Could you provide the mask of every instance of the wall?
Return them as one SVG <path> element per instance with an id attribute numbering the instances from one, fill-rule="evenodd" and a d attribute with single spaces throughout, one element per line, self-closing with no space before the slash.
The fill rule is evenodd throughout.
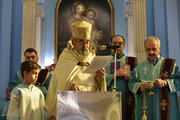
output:
<path id="1" fill-rule="evenodd" d="M 21 61 L 21 46 L 22 42 L 21 44 L 22 38 L 22 19 L 23 9 L 23 5 L 22 0 L 13 0 L 13 4 L 12 9 L 13 9 L 12 14 L 12 22 L 11 27 L 12 25 L 11 32 L 11 54 L 10 71 L 10 77 L 12 77 L 15 73 L 15 72 L 19 70 Z"/>
<path id="2" fill-rule="evenodd" d="M 1 0 L 0 3 L 0 59 L 0 64 L 1 68 L 0 71 L 1 75 L 0 82 L 0 92 L 0 97 L 4 97 L 5 95 L 5 90 L 8 84 L 9 80 L 17 70 L 19 70 L 21 59 L 20 61 L 21 53 L 21 49 L 22 23 L 22 1 L 20 0 Z"/>
<path id="3" fill-rule="evenodd" d="M 126 43 L 124 51 L 125 54 L 128 55 L 127 52 L 128 54 L 128 47 L 127 49 L 128 44 L 128 40 L 127 29 L 127 21 L 125 17 L 125 10 L 124 12 L 125 6 L 125 0 L 111 0 L 112 3 L 114 8 L 114 34 L 119 34 L 121 35 L 126 39 Z"/>
<path id="4" fill-rule="evenodd" d="M 179 12 L 178 14 L 178 6 L 179 7 L 177 3 L 177 1 L 180 1 L 178 0 L 171 0 L 173 1 L 166 0 L 166 6 L 167 10 L 166 8 L 167 18 L 167 26 L 168 30 L 167 28 L 168 45 L 168 53 L 170 58 L 175 58 L 176 60 L 176 65 L 177 63 L 180 67 L 180 38 L 179 29 L 180 31 L 179 24 L 180 24 L 178 20 L 178 15 L 179 13 L 180 14 Z"/>
<path id="5" fill-rule="evenodd" d="M 166 4 L 164 0 L 147 0 L 146 4 L 147 12 L 146 10 L 147 18 L 147 36 L 157 36 L 161 41 L 161 55 L 165 57 L 168 57 L 168 51 L 167 47 L 168 49 L 167 40 L 167 28 L 166 23 L 167 25 L 166 16 Z"/>
<path id="6" fill-rule="evenodd" d="M 10 59 L 11 37 L 11 30 L 12 14 L 12 0 L 4 0 L 2 1 L 1 2 L 1 13 L 0 26 L 0 59 L 0 64 L 1 68 L 0 71 L 1 75 L 0 82 L 0 97 L 5 96 L 5 89 L 7 85 L 9 79 L 10 67 Z"/>
<path id="7" fill-rule="evenodd" d="M 146 15 L 147 29 L 147 36 L 150 36 L 155 35 L 155 26 L 153 25 L 155 25 L 154 21 L 155 23 L 154 18 L 154 9 L 153 2 L 154 4 L 153 0 L 147 0 L 146 5 Z"/>
<path id="8" fill-rule="evenodd" d="M 179 3 L 178 0 L 147 0 L 146 4 L 147 16 L 147 35 L 150 36 L 157 36 L 161 41 L 161 52 L 160 52 L 162 56 L 176 59 L 176 63 L 179 67 L 180 65 L 180 41 L 179 43 L 180 37 L 180 33 L 179 31 L 180 27 L 180 23 L 178 19 L 180 12 L 178 8 Z"/>
<path id="9" fill-rule="evenodd" d="M 41 66 L 44 67 L 45 65 L 49 65 L 53 63 L 54 55 L 54 44 L 55 36 L 54 38 L 55 32 L 55 11 L 56 5 L 58 0 L 44 0 L 44 5 L 45 15 L 42 22 L 42 39 L 41 56 Z"/>

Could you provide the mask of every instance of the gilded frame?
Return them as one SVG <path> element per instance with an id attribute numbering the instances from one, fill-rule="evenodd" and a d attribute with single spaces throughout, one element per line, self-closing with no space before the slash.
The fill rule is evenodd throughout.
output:
<path id="1" fill-rule="evenodd" d="M 59 25 L 60 25 L 59 19 L 59 15 L 60 11 L 59 13 L 60 10 L 59 9 L 61 4 L 65 1 L 68 3 L 72 3 L 71 4 L 73 3 L 69 1 L 73 1 L 74 3 L 77 2 L 83 2 L 87 4 L 91 4 L 90 2 L 92 2 L 93 5 L 93 3 L 95 4 L 100 1 L 102 2 L 102 0 L 63 0 L 59 0 L 57 3 L 56 7 L 55 16 L 55 45 L 54 49 L 55 47 L 54 51 L 55 50 L 54 54 L 55 58 L 58 58 L 60 54 L 63 51 L 59 52 L 61 48 L 64 49 L 65 47 L 66 46 L 62 47 L 59 47 L 62 42 L 60 44 L 59 38 L 60 40 L 59 29 L 60 29 Z M 111 1 L 112 0 L 104 0 L 103 2 L 107 4 L 108 4 L 110 17 L 109 18 L 110 22 L 109 23 L 110 25 L 109 36 L 106 38 L 107 40 L 102 41 L 106 43 L 102 43 L 108 45 L 111 37 L 112 36 L 114 35 L 114 14 L 113 7 Z M 101 55 L 110 54 L 110 51 L 104 51 L 102 52 L 98 53 Z M 102 6 L 98 8 L 100 8 L 104 5 L 100 5 Z M 85 2 L 83 1 L 87 1 Z M 63 44 L 65 44 L 64 42 Z M 88 2 L 89 1 L 89 3 Z"/>

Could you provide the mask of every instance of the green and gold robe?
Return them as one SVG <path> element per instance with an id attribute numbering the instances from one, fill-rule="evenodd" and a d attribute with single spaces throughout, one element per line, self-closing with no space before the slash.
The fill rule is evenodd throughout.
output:
<path id="1" fill-rule="evenodd" d="M 147 60 L 143 61 L 140 65 L 139 64 L 136 68 L 131 74 L 130 79 L 130 81 L 128 85 L 130 90 L 136 95 L 135 100 L 135 120 L 141 120 L 143 114 L 142 107 L 144 106 L 144 102 L 145 102 L 145 105 L 147 105 L 146 113 L 147 117 L 147 120 L 159 120 L 160 115 L 159 114 L 159 104 L 162 108 L 162 109 L 166 110 L 167 106 L 168 105 L 166 101 L 163 101 L 159 102 L 159 89 L 156 85 L 155 83 L 154 83 L 154 87 L 152 89 L 152 93 L 153 91 L 154 95 L 149 95 L 147 94 L 151 91 L 148 89 L 146 90 L 145 95 L 145 101 L 143 101 L 143 94 L 140 90 L 139 87 L 142 82 L 151 82 L 155 82 L 155 79 L 159 79 L 160 77 L 160 73 L 163 59 L 164 59 L 161 55 L 158 59 L 158 62 L 154 65 L 150 62 Z M 179 119 L 178 114 L 178 110 L 177 93 L 175 93 L 179 90 L 180 82 L 180 74 L 177 66 L 174 63 L 174 66 L 172 70 L 171 77 L 168 79 L 166 79 L 168 84 L 166 88 L 167 92 L 169 96 L 170 104 L 170 110 L 169 114 L 170 116 L 170 120 L 177 120 Z"/>
<path id="2" fill-rule="evenodd" d="M 124 78 L 122 77 L 116 77 L 116 87 L 118 88 L 115 90 L 122 93 L 122 116 L 123 120 L 134 120 L 134 97 L 132 93 L 128 90 L 128 81 L 124 80 Z M 110 62 L 109 62 L 105 68 L 106 72 L 106 82 L 108 90 L 108 91 L 112 91 L 112 87 L 114 86 L 114 81 L 113 74 L 111 74 L 111 63 L 114 63 L 115 62 L 115 58 L 113 55 L 113 57 Z M 131 66 L 130 68 L 133 70 L 136 66 L 137 65 L 137 61 L 136 58 L 133 57 L 123 56 L 121 58 L 117 58 L 117 62 L 119 61 L 125 64 L 127 64 Z"/>

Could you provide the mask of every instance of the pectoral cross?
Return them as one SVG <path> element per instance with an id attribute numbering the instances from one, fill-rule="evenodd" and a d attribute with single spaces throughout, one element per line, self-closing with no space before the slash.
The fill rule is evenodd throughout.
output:
<path id="1" fill-rule="evenodd" d="M 167 103 L 166 100 L 163 99 L 160 104 L 161 104 L 162 108 L 162 110 L 166 110 L 165 106 L 166 107 L 167 107 Z"/>
<path id="2" fill-rule="evenodd" d="M 146 75 L 148 68 L 146 66 L 142 69 L 144 70 L 144 74 Z"/>

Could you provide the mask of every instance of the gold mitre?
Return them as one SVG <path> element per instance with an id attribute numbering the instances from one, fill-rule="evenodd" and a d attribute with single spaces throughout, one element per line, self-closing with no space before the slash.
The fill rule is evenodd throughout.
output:
<path id="1" fill-rule="evenodd" d="M 89 23 L 83 20 L 76 22 L 72 24 L 72 37 L 75 39 L 86 39 L 90 40 L 91 32 L 92 25 Z"/>

